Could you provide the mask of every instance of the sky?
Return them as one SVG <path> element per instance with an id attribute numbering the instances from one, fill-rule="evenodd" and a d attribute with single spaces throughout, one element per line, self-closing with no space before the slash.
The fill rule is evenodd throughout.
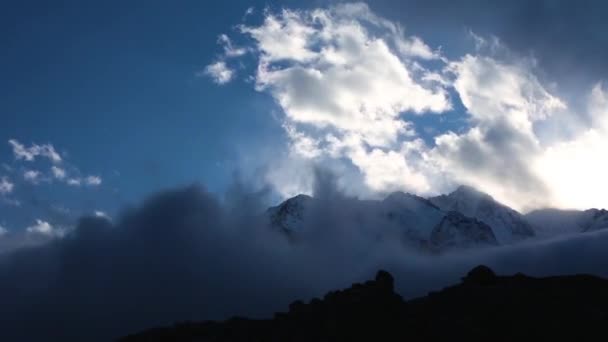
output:
<path id="1" fill-rule="evenodd" d="M 137 1 L 25 1 L 1 4 L 0 17 L 0 299 L 0 340 L 107 340 L 153 326 L 184 320 L 223 319 L 232 315 L 268 317 L 297 298 L 308 299 L 371 277 L 380 268 L 393 272 L 399 293 L 409 298 L 455 283 L 471 268 L 483 262 L 501 274 L 525 273 L 536 276 L 583 273 L 608 276 L 607 231 L 529 240 L 516 244 L 427 256 L 405 248 L 396 234 L 361 214 L 368 202 L 352 199 L 379 199 L 396 190 L 427 196 L 450 192 L 461 184 L 473 186 L 521 212 L 544 207 L 587 209 L 608 207 L 608 158 L 608 25 L 603 18 L 608 9 L 603 1 L 451 1 L 430 0 L 349 2 L 331 1 Z M 262 214 L 269 206 L 302 192 L 316 197 L 299 245 L 270 230 Z"/>
<path id="2" fill-rule="evenodd" d="M 458 184 L 469 184 L 522 211 L 548 206 L 566 208 L 606 207 L 608 162 L 602 157 L 608 146 L 607 28 L 601 14 L 605 5 L 598 1 L 514 1 L 491 4 L 481 1 L 378 1 L 368 3 L 327 1 L 235 1 L 222 5 L 198 1 L 92 2 L 74 1 L 5 3 L 1 12 L 0 97 L 0 225 L 3 231 L 36 232 L 59 235 L 74 226 L 81 215 L 115 216 L 157 190 L 197 183 L 220 195 L 237 179 L 274 193 L 270 203 L 301 193 L 312 193 L 312 170 L 321 166 L 338 175 L 338 186 L 347 193 L 364 198 L 376 198 L 398 189 L 426 196 L 452 191 Z"/>

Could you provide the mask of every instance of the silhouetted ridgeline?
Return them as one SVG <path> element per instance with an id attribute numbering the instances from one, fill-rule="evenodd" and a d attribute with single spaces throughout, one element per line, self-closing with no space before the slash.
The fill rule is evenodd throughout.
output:
<path id="1" fill-rule="evenodd" d="M 354 285 L 349 289 L 327 293 L 323 299 L 314 299 L 306 304 L 298 300 L 291 304 L 287 313 L 278 313 L 270 320 L 253 320 L 242 318 L 234 318 L 224 322 L 181 323 L 171 327 L 157 328 L 122 338 L 123 342 L 156 341 L 400 341 L 409 339 L 416 341 L 474 340 L 497 341 L 568 339 L 594 340 L 608 334 L 608 280 L 586 275 L 534 278 L 519 274 L 512 276 L 496 276 L 492 270 L 484 266 L 478 266 L 466 275 L 459 284 L 411 301 L 405 301 L 393 291 L 393 278 L 388 272 L 380 271 L 374 280 Z"/>

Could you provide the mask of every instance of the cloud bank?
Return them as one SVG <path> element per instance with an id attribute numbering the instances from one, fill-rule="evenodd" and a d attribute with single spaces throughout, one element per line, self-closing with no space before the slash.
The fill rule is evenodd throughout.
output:
<path id="1" fill-rule="evenodd" d="M 284 309 L 295 299 L 308 299 L 371 277 L 380 268 L 388 269 L 395 275 L 399 292 L 408 297 L 417 296 L 456 282 L 467 270 L 480 263 L 488 264 L 500 273 L 525 272 L 532 275 L 586 273 L 608 276 L 607 232 L 583 234 L 570 239 L 528 243 L 515 246 L 437 256 L 421 255 L 408 250 L 400 241 L 396 232 L 371 222 L 362 222 L 356 214 L 365 202 L 350 200 L 335 187 L 335 180 L 325 174 L 318 174 L 314 185 L 317 202 L 311 209 L 310 223 L 297 243 L 291 243 L 283 234 L 269 228 L 263 216 L 259 215 L 266 202 L 266 191 L 251 191 L 245 186 L 235 185 L 223 200 L 198 186 L 165 191 L 150 197 L 140 207 L 129 209 L 112 221 L 100 215 L 82 218 L 75 230 L 48 237 L 58 229 L 41 219 L 34 225 L 26 247 L 0 255 L 0 337 L 4 340 L 20 340 L 105 341 L 143 328 L 185 320 L 220 319 L 235 315 L 263 317 Z M 0 247 L 11 242 L 11 235 L 0 236 Z"/>
<path id="2" fill-rule="evenodd" d="M 608 206 L 606 200 L 597 194 L 606 193 L 608 186 L 602 176 L 608 169 L 600 154 L 606 147 L 607 93 L 601 83 L 590 85 L 584 107 L 569 104 L 558 92 L 559 86 L 545 84 L 536 76 L 538 61 L 512 53 L 497 37 L 483 37 L 470 32 L 475 45 L 470 52 L 449 60 L 439 48 L 431 48 L 421 37 L 409 35 L 401 25 L 378 16 L 365 3 L 345 3 L 334 6 L 307 10 L 287 9 L 264 12 L 261 23 L 239 25 L 239 34 L 250 42 L 245 48 L 256 61 L 256 69 L 252 71 L 255 89 L 271 95 L 284 114 L 283 123 L 293 159 L 309 160 L 312 164 L 339 165 L 334 169 L 343 171 L 343 184 L 357 174 L 365 185 L 365 189 L 351 188 L 352 193 L 363 195 L 401 190 L 430 195 L 451 191 L 457 184 L 467 184 L 483 189 L 501 201 L 521 210 L 545 206 L 580 208 Z M 438 116 L 440 120 L 461 119 L 463 126 L 434 132 L 431 139 L 424 139 L 416 122 L 420 116 Z M 275 187 L 286 196 L 296 195 L 291 191 L 302 187 L 278 182 Z M 275 170 L 269 181 L 280 178 Z"/>

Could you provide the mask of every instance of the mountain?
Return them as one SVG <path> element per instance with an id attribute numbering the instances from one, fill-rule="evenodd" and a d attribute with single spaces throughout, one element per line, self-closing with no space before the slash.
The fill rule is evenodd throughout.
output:
<path id="1" fill-rule="evenodd" d="M 301 194 L 285 201 L 279 205 L 268 209 L 266 213 L 270 220 L 272 227 L 288 234 L 302 230 L 305 223 L 305 215 L 313 200 L 313 198 L 309 196 Z"/>
<path id="2" fill-rule="evenodd" d="M 498 243 L 491 227 L 484 223 L 475 219 L 469 218 L 458 212 L 451 211 L 446 214 L 438 225 L 433 228 L 430 239 L 431 245 L 440 250 L 444 250 L 450 248 L 469 248 L 483 246 L 496 246 Z"/>
<path id="3" fill-rule="evenodd" d="M 603 336 L 608 319 L 608 280 L 586 275 L 580 275 L 534 278 L 519 274 L 511 276 L 497 276 L 489 267 L 477 266 L 462 279 L 461 283 L 410 301 L 405 301 L 394 292 L 393 277 L 385 271 L 379 271 L 374 279 L 361 284 L 354 284 L 348 289 L 330 292 L 321 299 L 316 298 L 306 303 L 297 300 L 289 306 L 289 311 L 275 314 L 271 319 L 254 320 L 245 318 L 235 318 L 222 322 L 187 322 L 168 327 L 151 329 L 122 338 L 121 342 L 158 341 L 212 341 L 216 342 L 265 341 L 423 341 L 470 340 L 474 341 L 559 340 L 596 340 L 598 336 Z"/>
<path id="4" fill-rule="evenodd" d="M 525 218 L 541 236 L 553 236 L 563 234 L 579 233 L 593 231 L 608 228 L 608 211 L 601 209 L 591 209 L 583 211 L 577 210 L 541 209 L 525 214 Z"/>
<path id="5" fill-rule="evenodd" d="M 438 207 L 445 211 L 456 211 L 468 217 L 475 218 L 491 227 L 496 238 L 500 244 L 509 244 L 535 235 L 533 228 L 524 218 L 520 213 L 496 201 L 489 195 L 481 192 L 469 186 L 460 186 L 453 192 L 447 195 L 442 195 L 428 199 Z"/>
<path id="6" fill-rule="evenodd" d="M 400 236 L 405 244 L 413 247 L 439 252 L 447 249 L 468 248 L 486 245 L 496 245 L 497 241 L 491 229 L 481 221 L 453 212 L 446 212 L 442 210 L 427 199 L 409 193 L 393 192 L 382 201 L 373 200 L 339 199 L 345 203 L 332 203 L 340 208 L 343 219 L 340 223 L 347 225 L 351 228 L 357 226 L 367 231 L 374 231 L 379 235 L 395 233 Z M 307 227 L 314 216 L 312 210 L 319 210 L 320 205 L 314 198 L 304 195 L 300 195 L 289 199 L 275 207 L 269 208 L 266 212 L 270 226 L 274 229 L 285 234 L 292 241 L 297 241 L 299 236 L 306 233 Z M 327 214 L 331 209 L 323 207 L 323 213 Z"/>

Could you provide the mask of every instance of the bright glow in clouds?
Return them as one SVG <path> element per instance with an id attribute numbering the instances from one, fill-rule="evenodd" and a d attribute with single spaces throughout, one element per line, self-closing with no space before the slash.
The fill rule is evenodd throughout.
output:
<path id="1" fill-rule="evenodd" d="M 475 51 L 450 61 L 418 37 L 408 36 L 401 26 L 375 15 L 363 2 L 303 11 L 286 9 L 276 13 L 266 11 L 260 26 L 242 25 L 239 31 L 253 40 L 253 44 L 246 49 L 254 54 L 258 62 L 254 77 L 256 90 L 270 93 L 285 114 L 283 125 L 289 138 L 292 155 L 316 163 L 346 163 L 344 168 L 355 168 L 371 193 L 404 190 L 426 195 L 449 191 L 459 184 L 472 185 L 517 209 L 551 206 L 584 208 L 608 206 L 608 180 L 608 161 L 604 156 L 608 148 L 608 95 L 601 85 L 595 86 L 589 97 L 588 113 L 575 112 L 565 101 L 549 91 L 535 75 L 534 62 L 498 54 L 506 49 L 495 36 L 489 41 L 475 34 Z M 410 118 L 416 115 L 455 115 L 452 103 L 458 100 L 465 106 L 469 126 L 462 132 L 436 132 L 433 145 L 423 142 Z M 555 136 L 548 142 L 537 133 L 556 114 L 567 119 L 556 124 L 564 126 L 588 114 L 592 117 L 592 125 L 580 129 L 567 138 Z M 295 195 L 290 190 L 301 188 L 281 181 L 276 187 L 286 195 Z M 226 58 L 233 57 L 229 38 L 224 36 Z M 271 180 L 281 179 L 274 170 Z M 457 95 L 458 99 L 449 97 L 450 91 Z"/>

